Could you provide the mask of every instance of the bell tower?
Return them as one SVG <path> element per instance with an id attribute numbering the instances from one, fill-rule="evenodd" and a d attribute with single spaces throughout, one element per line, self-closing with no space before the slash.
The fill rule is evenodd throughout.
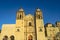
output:
<path id="1" fill-rule="evenodd" d="M 36 19 L 42 19 L 43 18 L 41 10 L 39 9 L 40 8 L 36 9 Z"/>
<path id="2" fill-rule="evenodd" d="M 16 24 L 20 25 L 20 27 L 23 23 L 24 18 L 25 14 L 23 9 L 21 8 L 20 8 L 17 13 L 16 20 Z"/>
<path id="3" fill-rule="evenodd" d="M 17 20 L 23 20 L 24 18 L 24 14 L 25 16 L 24 11 L 21 7 L 17 13 L 16 21 Z"/>
<path id="4" fill-rule="evenodd" d="M 38 7 L 36 10 L 35 16 L 36 22 L 36 26 L 35 24 L 36 28 L 37 40 L 45 40 L 44 36 L 45 37 L 44 29 L 44 25 L 43 20 L 42 12 Z"/>
<path id="5" fill-rule="evenodd" d="M 25 14 L 23 9 L 21 7 L 17 12 L 16 20 L 16 24 L 15 31 L 16 40 L 24 40 L 24 20 Z M 20 36 L 20 37 L 19 38 L 19 36 Z M 21 36 L 22 36 L 22 37 L 21 38 Z"/>

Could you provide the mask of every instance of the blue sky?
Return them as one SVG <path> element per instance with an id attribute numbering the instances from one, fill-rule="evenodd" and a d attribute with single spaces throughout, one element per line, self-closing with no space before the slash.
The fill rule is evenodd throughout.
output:
<path id="1" fill-rule="evenodd" d="M 47 24 L 45 23 L 50 23 L 55 24 L 56 21 L 60 21 L 60 0 L 0 0 L 0 30 L 2 28 L 2 24 L 14 24 L 16 21 L 16 13 L 18 10 L 18 9 L 22 7 L 25 11 L 26 14 L 30 14 L 29 13 L 33 15 L 36 9 L 36 8 L 40 8 L 42 10 L 44 19 L 44 23 Z"/>

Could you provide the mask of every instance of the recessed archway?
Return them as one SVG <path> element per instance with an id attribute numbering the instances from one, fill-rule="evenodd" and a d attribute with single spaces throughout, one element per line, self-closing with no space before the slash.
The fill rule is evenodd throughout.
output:
<path id="1" fill-rule="evenodd" d="M 28 38 L 28 40 L 33 40 L 33 36 L 31 35 L 29 35 Z"/>
<path id="2" fill-rule="evenodd" d="M 9 37 L 11 38 L 9 39 L 14 40 L 15 37 L 13 35 Z"/>
<path id="3" fill-rule="evenodd" d="M 8 36 L 4 36 L 3 40 L 8 40 Z"/>

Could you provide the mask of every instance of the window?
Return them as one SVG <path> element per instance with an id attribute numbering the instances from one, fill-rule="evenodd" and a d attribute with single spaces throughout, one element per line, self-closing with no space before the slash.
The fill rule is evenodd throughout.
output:
<path id="1" fill-rule="evenodd" d="M 38 19 L 42 19 L 42 16 L 38 15 Z"/>
<path id="2" fill-rule="evenodd" d="M 38 19 L 40 19 L 40 15 L 38 15 Z"/>
<path id="3" fill-rule="evenodd" d="M 42 31 L 42 29 L 39 30 Z"/>
<path id="4" fill-rule="evenodd" d="M 17 29 L 18 32 L 21 30 Z"/>
<path id="5" fill-rule="evenodd" d="M 20 18 L 21 20 L 21 16 L 20 14 Z"/>
<path id="6" fill-rule="evenodd" d="M 4 36 L 3 40 L 8 40 L 8 36 Z"/>
<path id="7" fill-rule="evenodd" d="M 29 26 L 32 26 L 31 22 L 29 22 Z"/>
<path id="8" fill-rule="evenodd" d="M 13 35 L 9 37 L 11 38 L 9 39 L 14 40 L 14 36 Z"/>

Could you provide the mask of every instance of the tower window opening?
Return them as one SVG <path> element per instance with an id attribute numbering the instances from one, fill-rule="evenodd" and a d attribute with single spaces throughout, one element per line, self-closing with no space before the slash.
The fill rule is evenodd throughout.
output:
<path id="1" fill-rule="evenodd" d="M 40 15 L 38 15 L 38 19 L 40 19 Z"/>
<path id="2" fill-rule="evenodd" d="M 42 16 L 38 15 L 38 19 L 42 19 Z"/>
<path id="3" fill-rule="evenodd" d="M 20 14 L 20 20 L 22 16 Z"/>
<path id="4" fill-rule="evenodd" d="M 31 22 L 29 22 L 29 26 L 32 26 Z"/>

